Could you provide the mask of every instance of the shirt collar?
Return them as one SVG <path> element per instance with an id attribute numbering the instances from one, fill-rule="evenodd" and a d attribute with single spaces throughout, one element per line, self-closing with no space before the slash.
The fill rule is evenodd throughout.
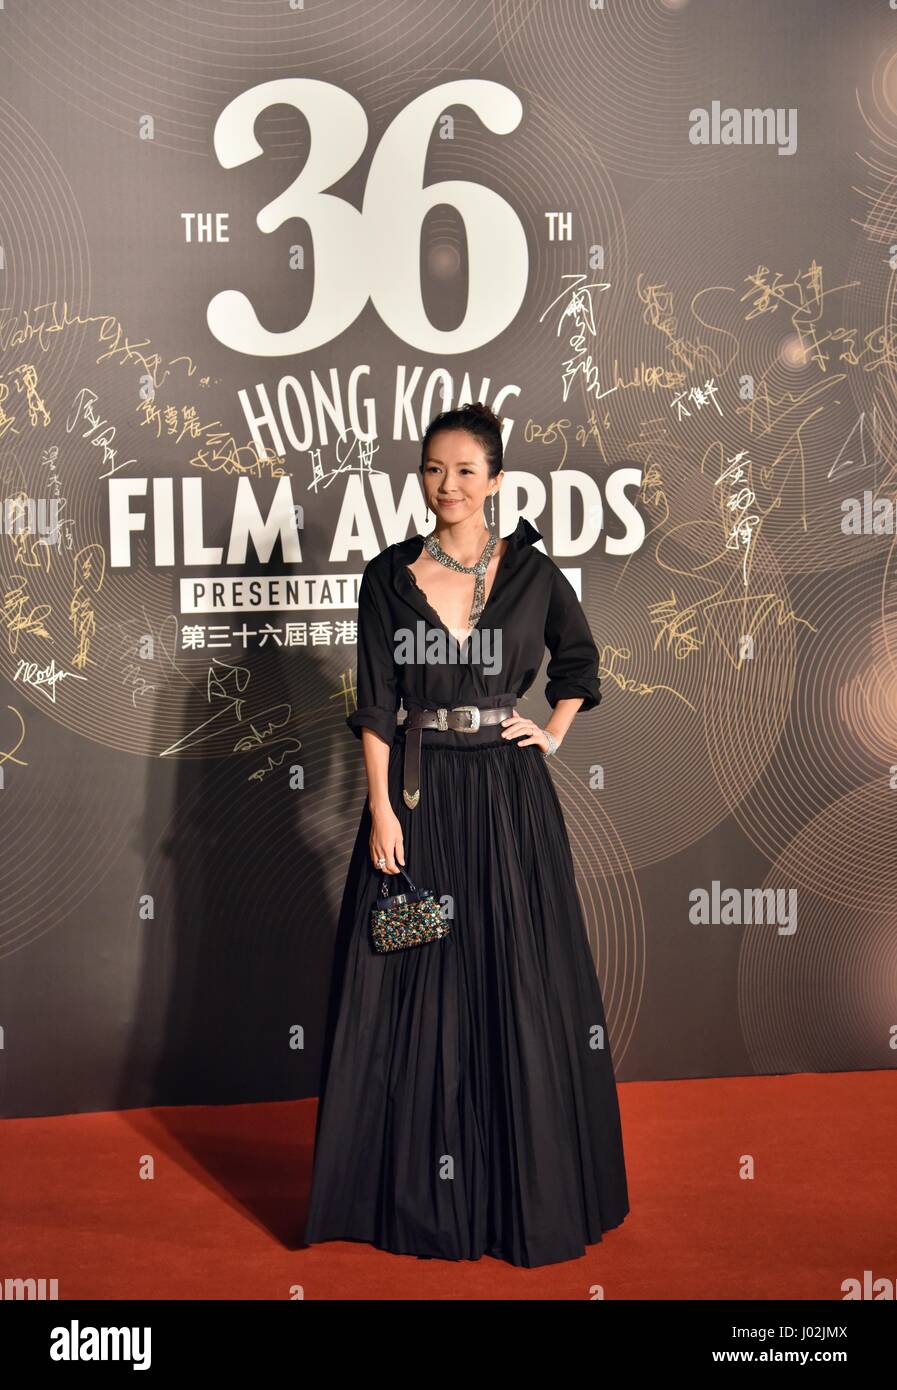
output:
<path id="1" fill-rule="evenodd" d="M 392 581 L 395 591 L 405 598 L 410 598 L 414 605 L 424 611 L 418 588 L 406 567 L 415 561 L 423 549 L 424 537 L 417 533 L 392 547 Z M 542 539 L 542 535 L 526 517 L 520 517 L 514 531 L 507 537 L 508 547 L 500 562 L 497 579 L 515 568 L 520 562 L 527 548 Z"/>
<path id="2" fill-rule="evenodd" d="M 511 559 L 515 563 L 526 546 L 542 539 L 542 535 L 526 517 L 521 516 L 514 531 L 507 537 L 508 545 L 504 558 L 501 563 L 503 568 Z M 420 554 L 423 548 L 424 536 L 416 534 L 395 545 L 393 549 L 394 559 L 399 566 L 403 567 L 413 562 Z"/>

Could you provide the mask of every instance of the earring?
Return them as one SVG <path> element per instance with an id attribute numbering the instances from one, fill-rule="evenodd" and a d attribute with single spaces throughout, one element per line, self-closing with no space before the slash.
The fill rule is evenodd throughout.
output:
<path id="1" fill-rule="evenodd" d="M 493 531 L 495 527 L 495 496 L 494 491 L 491 495 L 491 522 Z"/>

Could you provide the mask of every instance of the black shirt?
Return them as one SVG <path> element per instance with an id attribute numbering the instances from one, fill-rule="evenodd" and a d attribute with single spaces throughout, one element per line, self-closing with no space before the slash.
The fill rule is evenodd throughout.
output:
<path id="1" fill-rule="evenodd" d="M 418 534 L 386 548 L 366 565 L 360 586 L 358 608 L 357 709 L 345 720 L 358 738 L 366 726 L 391 743 L 397 730 L 396 715 L 400 700 L 408 710 L 413 704 L 431 709 L 467 704 L 494 705 L 505 695 L 522 696 L 536 679 L 547 647 L 550 653 L 545 694 L 552 709 L 560 698 L 583 698 L 582 712 L 601 702 L 597 649 L 585 613 L 570 582 L 548 555 L 532 547 L 542 536 L 526 518 L 521 518 L 501 557 L 486 603 L 475 630 L 461 645 L 437 617 L 408 567 L 422 553 L 424 538 Z"/>

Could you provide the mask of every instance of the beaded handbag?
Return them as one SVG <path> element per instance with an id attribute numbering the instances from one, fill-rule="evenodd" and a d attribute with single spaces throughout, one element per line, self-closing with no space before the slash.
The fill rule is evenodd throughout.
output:
<path id="1" fill-rule="evenodd" d="M 371 933 L 374 950 L 378 953 L 396 951 L 439 939 L 449 933 L 450 925 L 443 917 L 441 906 L 432 890 L 418 890 L 405 870 L 401 869 L 397 872 L 408 881 L 410 892 L 390 895 L 387 875 L 383 874 L 378 901 L 371 911 Z"/>

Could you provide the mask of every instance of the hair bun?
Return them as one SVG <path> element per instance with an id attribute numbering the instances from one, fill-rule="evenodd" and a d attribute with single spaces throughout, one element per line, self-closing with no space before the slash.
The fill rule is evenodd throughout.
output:
<path id="1" fill-rule="evenodd" d="M 481 402 L 473 402 L 462 408 L 480 415 L 500 431 L 504 423 L 503 418 L 499 417 L 493 412 L 489 406 Z"/>
<path id="2" fill-rule="evenodd" d="M 495 478 L 503 469 L 503 426 L 506 422 L 481 401 L 464 404 L 437 414 L 427 426 L 422 439 L 420 472 L 422 477 L 427 460 L 430 441 L 434 435 L 444 430 L 456 430 L 465 431 L 472 435 L 484 453 L 488 466 L 488 477 Z"/>

